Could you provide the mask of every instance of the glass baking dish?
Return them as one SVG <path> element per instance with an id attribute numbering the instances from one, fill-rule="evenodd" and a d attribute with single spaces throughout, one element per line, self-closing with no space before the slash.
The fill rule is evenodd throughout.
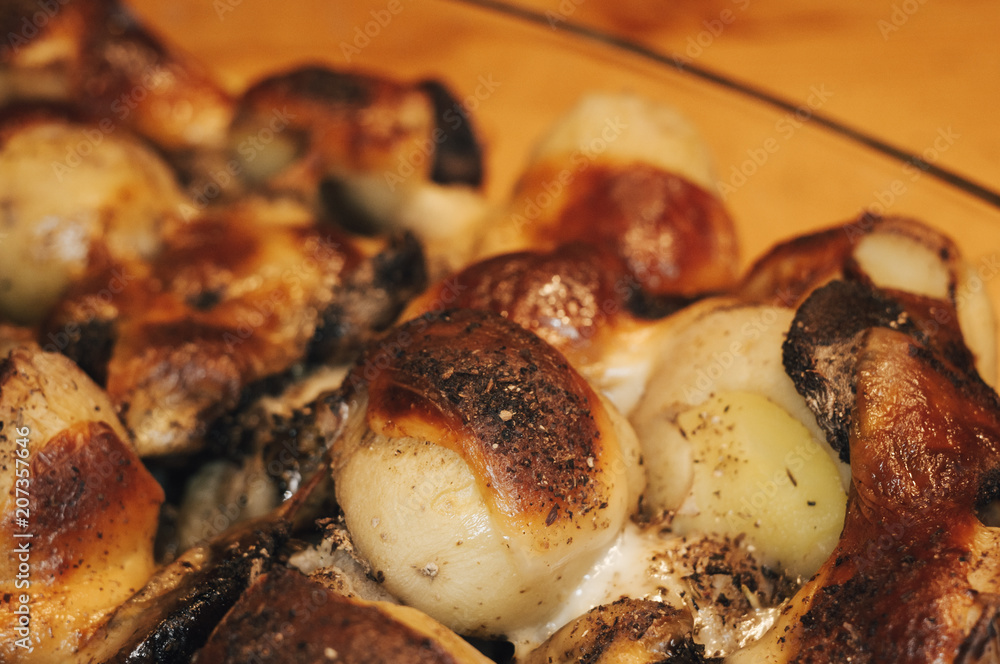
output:
<path id="1" fill-rule="evenodd" d="M 996 307 L 1000 310 L 1000 194 L 938 171 L 938 160 L 954 139 L 943 126 L 918 155 L 896 152 L 873 137 L 854 134 L 827 118 L 822 111 L 827 91 L 820 79 L 797 100 L 779 100 L 699 68 L 697 64 L 572 24 L 572 19 L 555 21 L 543 14 L 485 0 L 364 0 L 332 3 L 319 0 L 273 3 L 262 0 L 223 0 L 162 4 L 147 0 L 132 0 L 136 12 L 167 39 L 192 53 L 234 91 L 263 74 L 306 62 L 322 62 L 336 68 L 355 68 L 402 79 L 438 78 L 448 84 L 475 119 L 485 145 L 486 195 L 495 202 L 508 196 L 538 137 L 585 93 L 593 91 L 632 92 L 676 106 L 693 120 L 715 155 L 717 181 L 739 229 L 744 266 L 777 241 L 795 234 L 853 219 L 865 210 L 915 217 L 952 235 L 977 270 Z"/>

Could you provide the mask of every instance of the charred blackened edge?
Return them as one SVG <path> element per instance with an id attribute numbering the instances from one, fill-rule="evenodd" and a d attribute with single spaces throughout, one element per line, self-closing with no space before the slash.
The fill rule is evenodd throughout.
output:
<path id="1" fill-rule="evenodd" d="M 273 566 L 276 550 L 288 539 L 287 526 L 280 518 L 270 522 L 251 524 L 236 533 L 221 538 L 207 547 L 207 560 L 199 565 L 182 558 L 166 568 L 153 578 L 144 590 L 120 607 L 98 634 L 81 652 L 81 661 L 87 661 L 88 653 L 101 651 L 111 645 L 115 650 L 115 655 L 100 661 L 128 664 L 186 664 L 207 641 L 210 634 L 226 613 L 259 575 Z"/>
<path id="2" fill-rule="evenodd" d="M 669 294 L 658 295 L 649 293 L 641 289 L 633 289 L 625 296 L 625 301 L 628 311 L 638 318 L 643 320 L 654 321 L 667 317 L 701 300 L 721 294 L 722 293 L 704 293 L 692 296 Z"/>
<path id="3" fill-rule="evenodd" d="M 78 325 L 75 330 L 66 332 L 67 345 L 60 351 L 75 362 L 97 385 L 103 387 L 107 385 L 107 372 L 112 353 L 118 338 L 118 327 L 115 321 L 97 318 L 93 318 Z"/>
<path id="4" fill-rule="evenodd" d="M 368 603 L 347 597 L 292 569 L 277 567 L 257 581 L 221 623 L 195 661 L 201 664 L 224 662 L 256 662 L 272 664 L 327 661 L 366 662 L 373 664 L 393 664 L 399 662 L 414 664 L 457 664 L 468 661 L 461 651 L 454 651 L 442 640 L 429 633 L 410 626 L 377 603 Z"/>
<path id="5" fill-rule="evenodd" d="M 470 117 L 463 106 L 441 82 L 434 80 L 428 80 L 420 83 L 418 87 L 427 94 L 433 105 L 436 126 L 431 139 L 435 143 L 434 156 L 430 176 L 432 181 L 441 184 L 463 184 L 475 187 L 481 186 L 484 178 L 483 153 Z"/>
<path id="6" fill-rule="evenodd" d="M 961 646 L 953 664 L 983 664 L 1000 659 L 1000 640 L 998 640 L 998 625 L 1000 625 L 1000 595 L 992 594 L 980 594 L 977 598 L 977 602 L 983 607 L 979 618 L 973 626 L 968 636 Z"/>
<path id="7" fill-rule="evenodd" d="M 427 286 L 427 268 L 421 244 L 412 233 L 407 232 L 391 237 L 386 249 L 361 267 L 346 280 L 336 301 L 323 312 L 321 321 L 306 352 L 307 363 L 342 361 L 357 354 L 374 333 L 383 331 L 393 324 L 407 303 Z"/>
<path id="8" fill-rule="evenodd" d="M 856 282 L 834 281 L 813 292 L 798 309 L 783 345 L 783 365 L 798 391 L 805 399 L 831 444 L 845 463 L 849 461 L 850 421 L 856 394 L 856 366 L 862 337 L 871 327 L 884 327 L 905 333 L 924 345 L 927 338 L 910 318 L 901 304 L 864 284 Z"/>

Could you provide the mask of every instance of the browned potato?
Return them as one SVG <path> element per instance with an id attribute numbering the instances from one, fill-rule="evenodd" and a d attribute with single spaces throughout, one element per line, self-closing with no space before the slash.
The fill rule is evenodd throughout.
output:
<path id="1" fill-rule="evenodd" d="M 67 358 L 26 345 L 14 349 L 0 366 L 0 465 L 7 469 L 0 477 L 0 536 L 10 544 L 9 555 L 0 560 L 0 595 L 0 658 L 8 662 L 63 662 L 112 610 L 143 586 L 154 570 L 153 541 L 164 493 L 138 458 L 107 397 Z"/>

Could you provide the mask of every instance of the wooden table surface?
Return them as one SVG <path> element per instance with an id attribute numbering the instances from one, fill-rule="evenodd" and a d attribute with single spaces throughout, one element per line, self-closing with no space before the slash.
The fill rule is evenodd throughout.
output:
<path id="1" fill-rule="evenodd" d="M 937 162 L 1000 191 L 1000 3 L 995 0 L 876 0 L 675 0 L 671 2 L 640 0 L 516 0 L 525 7 L 620 34 L 665 51 L 677 53 L 745 81 L 753 82 L 793 100 L 803 101 L 811 88 L 820 84 L 832 92 L 822 112 L 918 153 L 931 148 L 940 130 L 949 131 L 957 138 Z"/>
<path id="2" fill-rule="evenodd" d="M 332 66 L 377 69 L 403 78 L 442 74 L 461 95 L 472 95 L 485 79 L 498 83 L 473 109 L 487 147 L 490 198 L 504 199 L 538 135 L 587 88 L 633 90 L 679 105 L 703 130 L 716 157 L 720 183 L 733 182 L 765 142 L 777 139 L 782 149 L 726 198 L 741 230 L 745 262 L 789 234 L 846 220 L 869 208 L 919 216 L 955 236 L 971 260 L 990 266 L 1000 264 L 1000 210 L 960 195 L 907 165 L 876 156 L 807 124 L 786 135 L 787 117 L 628 58 L 581 40 L 566 40 L 547 27 L 522 28 L 460 3 L 437 0 L 190 0 L 174 3 L 128 0 L 139 15 L 170 40 L 198 56 L 235 91 L 259 74 L 306 61 L 322 61 Z M 995 190 L 1000 190 L 1000 3 L 995 0 L 625 0 L 510 0 L 559 24 L 564 20 L 594 26 L 756 85 L 888 141 Z M 1000 310 L 1000 282 L 994 269 L 986 284 Z"/>
<path id="3" fill-rule="evenodd" d="M 554 22 L 572 21 L 630 38 L 664 52 L 674 53 L 795 100 L 804 101 L 813 87 L 823 86 L 832 93 L 821 111 L 919 154 L 932 146 L 940 130 L 951 131 L 957 138 L 938 163 L 1000 191 L 1000 26 L 1000 3 L 995 0 L 752 0 L 513 0 L 514 4 L 545 14 Z M 132 0 L 131 4 L 175 40 L 210 53 L 232 47 L 246 32 L 269 31 L 257 35 L 260 46 L 280 44 L 287 55 L 303 52 L 324 39 L 334 46 L 368 18 L 368 8 L 386 4 L 341 0 L 324 1 L 296 0 L 274 4 L 286 16 L 276 22 L 270 20 L 276 11 L 260 0 L 190 0 L 178 3 Z M 250 44 L 242 47 L 257 58 L 262 54 Z M 328 54 L 334 62 L 342 58 L 337 51 Z M 302 35 L 303 24 L 314 32 Z M 255 17 L 268 17 L 256 24 Z"/>

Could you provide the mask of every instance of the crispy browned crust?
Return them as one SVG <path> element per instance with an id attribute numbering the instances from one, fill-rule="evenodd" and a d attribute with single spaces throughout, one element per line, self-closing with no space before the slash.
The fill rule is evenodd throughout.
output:
<path id="1" fill-rule="evenodd" d="M 797 594 L 775 631 L 781 661 L 812 662 L 846 661 L 915 663 L 931 661 L 970 662 L 987 646 L 998 615 L 997 589 L 1000 584 L 1000 559 L 995 532 L 977 519 L 977 507 L 995 497 L 1000 464 L 1000 398 L 967 366 L 955 365 L 925 341 L 914 325 L 869 323 L 855 326 L 846 314 L 832 317 L 811 332 L 826 339 L 840 338 L 846 345 L 833 351 L 848 354 L 839 373 L 853 380 L 853 388 L 813 402 L 816 410 L 842 409 L 846 400 L 856 401 L 838 426 L 848 427 L 852 480 L 845 526 L 836 550 L 814 578 Z M 834 283 L 813 295 L 797 316 L 796 326 L 811 308 L 810 301 L 841 288 Z M 819 350 L 814 356 L 821 359 L 829 355 Z M 851 300 L 857 309 L 858 295 Z"/>
<path id="2" fill-rule="evenodd" d="M 457 647 L 458 637 L 442 638 L 432 629 L 425 629 L 400 619 L 392 613 L 391 605 L 345 597 L 296 571 L 277 567 L 257 581 L 225 617 L 194 661 L 200 663 L 258 662 L 270 664 L 335 661 L 348 663 L 395 664 L 402 662 L 445 664 L 488 661 L 483 657 L 477 657 L 471 646 Z"/>
<path id="3" fill-rule="evenodd" d="M 13 81 L 48 76 L 60 81 L 61 94 L 37 96 L 31 85 L 15 85 L 15 98 L 31 100 L 39 98 L 70 103 L 79 108 L 88 116 L 116 127 L 124 125 L 169 151 L 222 146 L 232 113 L 233 101 L 200 66 L 183 54 L 168 49 L 154 36 L 137 23 L 123 6 L 114 0 L 77 0 L 57 3 L 57 10 L 49 17 L 38 3 L 19 0 L 5 5 L 0 15 L 0 24 L 12 27 L 2 33 L 20 35 L 25 27 L 39 12 L 47 16 L 35 37 L 0 51 L 0 73 Z M 39 67 L 25 55 L 41 44 L 68 39 L 74 47 L 67 56 Z"/>
<path id="4" fill-rule="evenodd" d="M 236 208 L 210 214 L 181 228 L 166 240 L 164 249 L 151 264 L 108 264 L 96 267 L 68 296 L 46 324 L 42 340 L 63 339 L 69 342 L 61 351 L 74 354 L 95 379 L 106 379 L 106 388 L 135 437 L 142 456 L 194 451 L 201 446 L 210 423 L 239 404 L 246 390 L 268 377 L 284 372 L 297 362 L 340 359 L 358 348 L 374 330 L 390 325 L 406 298 L 423 285 L 423 255 L 412 240 L 386 239 L 358 246 L 348 237 L 322 225 L 273 225 L 256 218 L 252 208 Z"/>
<path id="5" fill-rule="evenodd" d="M 0 464 L 5 474 L 0 480 L 0 535 L 7 544 L 9 554 L 0 559 L 0 630 L 4 637 L 0 646 L 0 658 L 7 662 L 24 653 L 14 646 L 14 611 L 20 596 L 29 595 L 33 641 L 39 661 L 63 661 L 108 612 L 141 587 L 153 571 L 153 541 L 164 496 L 162 489 L 138 459 L 104 394 L 66 358 L 29 344 L 13 349 L 0 364 Z"/>
<path id="6" fill-rule="evenodd" d="M 288 118 L 291 130 L 303 133 L 306 149 L 315 150 L 329 168 L 364 171 L 394 168 L 398 150 L 412 146 L 408 141 L 429 136 L 433 127 L 432 107 L 415 87 L 361 74 L 335 71 L 322 66 L 308 66 L 272 75 L 256 83 L 246 90 L 240 100 L 234 124 L 267 122 L 278 109 Z M 420 113 L 407 124 L 402 124 L 398 111 L 406 103 L 412 103 Z"/>
<path id="7" fill-rule="evenodd" d="M 843 263 L 851 248 L 851 242 L 843 227 L 835 227 L 812 234 L 803 235 L 777 245 L 756 261 L 742 279 L 738 289 L 740 296 L 750 302 L 790 307 L 799 305 L 811 291 L 840 273 L 843 267 Z"/>
<path id="8" fill-rule="evenodd" d="M 692 638 L 693 622 L 690 613 L 657 601 L 623 598 L 613 603 L 597 607 L 565 626 L 522 660 L 523 664 L 616 664 L 623 661 L 633 664 L 669 662 L 673 664 L 696 664 L 721 661 L 705 657 L 703 646 L 695 644 Z"/>
<path id="9" fill-rule="evenodd" d="M 110 412 L 87 411 L 85 397 L 80 395 L 81 407 L 74 414 L 81 417 L 49 436 L 42 430 L 28 426 L 18 419 L 18 408 L 27 406 L 27 398 L 37 393 L 43 399 L 74 399 L 77 395 L 66 392 L 49 391 L 37 383 L 28 350 L 24 348 L 0 363 L 0 398 L 5 401 L 5 410 L 13 409 L 13 419 L 0 423 L 0 436 L 5 450 L 5 463 L 14 474 L 14 439 L 26 440 L 30 451 L 30 490 L 22 494 L 28 496 L 35 547 L 48 557 L 36 567 L 50 582 L 85 563 L 89 569 L 98 560 L 129 552 L 136 528 L 147 528 L 157 522 L 160 505 L 164 498 L 162 490 L 139 460 L 134 451 L 103 418 L 114 417 Z M 79 391 L 98 390 L 84 376 L 69 374 L 64 379 Z M 62 413 L 51 416 L 56 426 L 73 406 L 61 405 Z M 12 510 L 3 524 L 5 530 L 14 531 L 14 514 Z M 116 534 L 126 536 L 126 549 L 116 550 Z M 34 417 L 49 417 L 48 413 L 33 411 Z M 72 365 L 64 358 L 59 358 L 67 367 Z"/>
<path id="10" fill-rule="evenodd" d="M 597 354 L 601 344 L 611 339 L 620 322 L 634 320 L 627 307 L 640 286 L 624 273 L 617 259 L 589 244 L 572 243 L 547 252 L 526 251 L 492 257 L 474 264 L 434 285 L 410 305 L 402 316 L 405 320 L 430 311 L 440 311 L 447 308 L 465 308 L 491 310 L 533 332 L 566 355 L 576 366 Z"/>
<path id="11" fill-rule="evenodd" d="M 860 268 L 851 256 L 855 246 L 862 237 L 875 232 L 908 237 L 930 249 L 947 263 L 952 281 L 950 288 L 952 299 L 958 276 L 959 250 L 948 237 L 916 220 L 903 217 L 884 217 L 870 213 L 865 213 L 848 223 L 800 236 L 776 245 L 754 263 L 742 279 L 737 289 L 739 296 L 751 302 L 796 308 L 817 288 L 834 278 L 845 278 L 870 284 L 871 280 Z"/>
<path id="12" fill-rule="evenodd" d="M 544 250 L 573 241 L 586 242 L 612 252 L 622 261 L 628 274 L 640 284 L 643 291 L 653 296 L 689 296 L 728 289 L 735 283 L 738 247 L 734 225 L 720 200 L 697 185 L 677 175 L 639 162 L 627 165 L 591 165 L 566 184 L 565 203 L 551 222 L 526 222 L 522 229 L 531 247 Z M 536 186 L 543 195 L 543 185 L 559 181 L 559 172 L 554 169 L 540 169 L 532 174 L 531 181 L 522 183 L 525 195 L 533 194 Z"/>
<path id="13" fill-rule="evenodd" d="M 57 11 L 46 11 L 38 3 L 31 0 L 9 0 L 0 5 L 0 30 L 6 38 L 4 48 L 0 48 L 0 68 L 29 66 L 30 50 L 36 44 L 59 38 L 68 38 L 76 48 L 69 54 L 70 59 L 57 63 L 68 69 L 77 64 L 82 56 L 81 49 L 87 35 L 108 11 L 111 3 L 106 0 L 76 0 L 69 2 L 59 3 Z"/>
<path id="14" fill-rule="evenodd" d="M 42 576 L 53 580 L 81 567 L 97 570 L 110 559 L 128 554 L 133 549 L 135 528 L 145 529 L 150 538 L 149 525 L 157 522 L 163 491 L 141 463 L 133 450 L 119 438 L 107 424 L 95 422 L 77 424 L 53 437 L 31 461 L 33 481 L 30 511 L 34 514 L 35 548 L 48 554 L 36 568 Z"/>
<path id="15" fill-rule="evenodd" d="M 608 503 L 608 445 L 614 445 L 612 427 L 597 395 L 557 351 L 536 336 L 495 313 L 477 310 L 456 310 L 417 318 L 399 327 L 383 341 L 373 345 L 346 383 L 366 388 L 369 399 L 367 422 L 373 431 L 390 437 L 409 436 L 436 442 L 460 454 L 472 469 L 494 509 L 522 527 L 561 530 L 588 514 L 595 518 Z"/>
<path id="16" fill-rule="evenodd" d="M 30 491 L 26 491 L 32 533 L 31 546 L 35 554 L 32 560 L 32 580 L 46 586 L 54 586 L 70 581 L 77 573 L 96 574 L 126 558 L 144 542 L 150 548 L 164 492 L 141 463 L 133 450 L 104 422 L 79 422 L 57 434 L 47 441 L 36 441 L 30 464 Z M 2 531 L 11 542 L 12 533 L 25 530 L 15 525 L 14 495 L 12 490 L 9 509 L 5 509 Z M 15 438 L 15 421 L 4 437 Z M 15 468 L 12 463 L 7 469 L 13 474 Z M 14 578 L 12 566 L 8 578 Z"/>
<path id="17" fill-rule="evenodd" d="M 432 160 L 424 143 L 429 143 L 433 152 L 435 122 L 433 101 L 417 85 L 408 85 L 369 75 L 336 71 L 320 66 L 307 66 L 269 76 L 248 88 L 239 101 L 233 124 L 234 136 L 251 135 L 280 121 L 282 135 L 296 142 L 298 153 L 283 172 L 275 173 L 271 185 L 281 189 L 301 190 L 314 195 L 320 181 L 324 176 L 354 172 L 394 173 L 401 163 L 408 163 L 410 153 L 423 149 L 421 162 L 417 167 L 424 180 L 430 176 Z"/>

